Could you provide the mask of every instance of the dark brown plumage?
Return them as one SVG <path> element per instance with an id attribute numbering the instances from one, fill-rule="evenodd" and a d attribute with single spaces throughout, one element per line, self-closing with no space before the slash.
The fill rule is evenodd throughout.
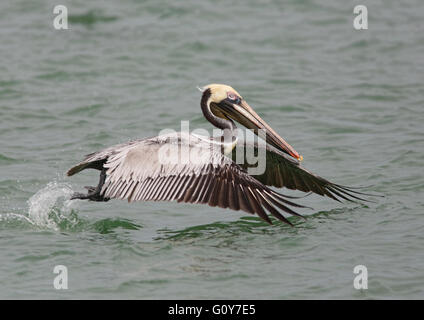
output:
<path id="1" fill-rule="evenodd" d="M 300 162 L 288 156 L 282 152 L 271 146 L 266 145 L 266 169 L 264 173 L 259 175 L 251 175 L 256 179 L 266 185 L 281 188 L 285 187 L 294 190 L 299 190 L 305 192 L 312 192 L 339 201 L 342 199 L 349 201 L 353 199 L 364 201 L 369 201 L 358 195 L 370 195 L 365 193 L 359 192 L 348 187 L 333 183 L 321 177 L 310 172 L 301 166 Z M 231 155 L 234 162 L 235 161 L 237 152 L 245 152 L 249 149 L 254 149 L 248 151 L 258 155 L 258 143 L 239 142 L 233 150 Z M 243 168 L 254 167 L 256 165 L 250 165 L 245 162 L 239 165 Z M 259 148 L 265 148 L 259 145 Z"/>

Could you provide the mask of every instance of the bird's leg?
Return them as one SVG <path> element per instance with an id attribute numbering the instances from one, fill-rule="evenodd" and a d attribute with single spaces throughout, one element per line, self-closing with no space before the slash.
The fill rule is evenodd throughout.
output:
<path id="1" fill-rule="evenodd" d="M 78 193 L 74 193 L 71 198 L 71 200 L 74 199 L 79 199 L 83 200 L 87 199 L 93 201 L 105 202 L 110 200 L 110 198 L 106 198 L 101 195 L 100 196 L 101 189 L 105 181 L 106 177 L 106 170 L 104 169 L 103 168 L 100 174 L 100 178 L 97 187 L 88 186 L 84 187 L 88 190 L 88 194 Z"/>

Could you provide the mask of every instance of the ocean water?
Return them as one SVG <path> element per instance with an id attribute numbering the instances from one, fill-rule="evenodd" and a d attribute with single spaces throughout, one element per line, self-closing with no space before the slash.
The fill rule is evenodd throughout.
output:
<path id="1" fill-rule="evenodd" d="M 0 3 L 0 299 L 41 299 L 226 299 L 365 299 L 424 298 L 424 174 L 424 2 L 420 0 L 329 1 L 305 0 L 167 1 L 163 0 L 89 1 L 59 1 L 68 8 L 69 30 L 55 30 L 53 8 L 58 2 L 50 0 L 15 1 L 7 0 Z M 255 110 L 304 157 L 303 165 L 310 170 L 337 183 L 354 186 L 368 186 L 367 191 L 385 195 L 372 203 L 340 203 L 314 195 L 299 201 L 315 209 L 299 211 L 309 217 L 306 221 L 290 217 L 295 228 L 277 222 L 271 226 L 248 214 L 198 205 L 151 202 L 130 204 L 117 200 L 104 203 L 69 201 L 70 194 L 97 183 L 98 173 L 88 170 L 71 178 L 65 177 L 65 171 L 88 153 L 131 139 L 156 135 L 164 128 L 180 129 L 180 120 L 189 120 L 191 128 L 213 128 L 203 118 L 199 107 L 200 95 L 196 87 L 215 82 L 229 84 L 238 90 Z M 367 5 L 369 15 L 368 30 L 355 30 L 353 8 L 357 4 Z M 356 265 L 365 265 L 368 272 L 368 289 L 356 290 L 353 285 Z M 68 269 L 68 290 L 56 290 L 54 267 L 62 264 Z"/>

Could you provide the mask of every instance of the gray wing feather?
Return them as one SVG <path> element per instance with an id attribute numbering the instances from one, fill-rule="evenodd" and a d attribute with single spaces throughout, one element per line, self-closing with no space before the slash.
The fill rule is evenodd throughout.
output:
<path id="1" fill-rule="evenodd" d="M 67 175 L 71 176 L 85 169 L 89 168 L 93 168 L 101 170 L 103 164 L 108 158 L 114 154 L 120 153 L 124 150 L 128 150 L 142 143 L 148 139 L 139 139 L 116 145 L 106 148 L 100 151 L 91 153 L 86 155 L 82 161 L 67 171 Z"/>
<path id="2" fill-rule="evenodd" d="M 292 210 L 287 206 L 304 207 L 287 200 L 285 196 L 272 190 L 254 178 L 248 175 L 246 171 L 220 152 L 206 148 L 198 143 L 189 144 L 190 158 L 188 162 L 181 161 L 175 161 L 175 154 L 181 146 L 180 139 L 175 143 L 159 137 L 154 139 L 146 139 L 119 145 L 86 156 L 85 160 L 68 171 L 73 174 L 87 168 L 92 167 L 92 163 L 101 162 L 102 168 L 106 169 L 106 179 L 100 192 L 103 197 L 110 198 L 125 199 L 129 201 L 173 201 L 204 204 L 237 210 L 242 210 L 252 214 L 258 214 L 263 220 L 272 223 L 265 210 L 278 219 L 286 223 L 291 224 L 277 209 L 282 210 L 293 215 L 303 217 Z M 161 148 L 165 145 L 172 154 L 165 157 L 169 161 L 164 163 L 160 157 Z"/>
<path id="3" fill-rule="evenodd" d="M 106 178 L 99 194 L 106 198 L 125 199 L 129 201 L 173 201 L 204 204 L 237 210 L 242 210 L 252 214 L 258 214 L 263 220 L 272 223 L 265 210 L 278 219 L 286 223 L 291 224 L 278 210 L 282 210 L 293 215 L 301 216 L 287 206 L 304 207 L 286 199 L 284 195 L 272 190 L 254 178 L 248 175 L 246 171 L 216 149 L 211 148 L 192 136 L 190 142 L 184 141 L 184 137 L 178 136 L 170 138 L 165 136 L 133 141 L 108 148 L 98 152 L 87 155 L 83 161 L 68 171 L 68 176 L 87 168 L 106 169 Z M 181 153 L 189 152 L 190 157 L 182 162 Z"/>
<path id="4" fill-rule="evenodd" d="M 277 218 L 290 224 L 288 220 L 278 212 L 277 208 L 294 215 L 299 215 L 286 206 L 289 205 L 297 205 L 289 201 L 282 195 L 270 189 L 249 175 L 241 168 L 228 158 L 217 152 L 205 157 L 205 148 L 190 147 L 191 158 L 189 163 L 161 164 L 158 158 L 160 144 L 144 144 L 129 150 L 125 149 L 109 157 L 104 166 L 107 170 L 105 183 L 102 188 L 101 195 L 108 198 L 125 199 L 129 201 L 173 201 L 204 204 L 237 210 L 243 210 L 252 214 L 256 213 L 267 222 L 271 222 L 264 208 Z M 211 156 L 216 160 L 211 162 Z"/>

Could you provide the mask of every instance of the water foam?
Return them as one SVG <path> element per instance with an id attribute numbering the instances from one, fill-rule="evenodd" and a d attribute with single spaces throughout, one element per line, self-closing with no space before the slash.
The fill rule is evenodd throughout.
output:
<path id="1" fill-rule="evenodd" d="M 22 214 L 12 213 L 3 213 L 5 214 L 0 214 L 0 222 L 4 222 L 3 221 L 7 223 L 7 222 L 16 221 L 21 221 L 26 223 L 35 224 L 33 221 L 26 216 Z"/>
<path id="2" fill-rule="evenodd" d="M 51 229 L 58 230 L 59 226 L 58 224 L 72 212 L 71 204 L 75 203 L 69 200 L 73 192 L 72 188 L 67 184 L 54 181 L 47 184 L 47 186 L 43 188 L 33 195 L 28 201 L 28 218 L 33 224 Z"/>
<path id="3" fill-rule="evenodd" d="M 28 213 L 18 213 L 14 212 L 8 213 L 0 213 L 0 222 L 3 224 L 19 225 L 23 223 L 27 225 L 30 224 L 38 227 L 50 229 L 57 231 L 64 227 L 66 228 L 71 227 L 79 222 L 74 210 L 71 207 L 75 205 L 75 201 L 70 201 L 69 199 L 73 192 L 72 188 L 67 184 L 55 181 L 49 183 L 43 188 L 37 192 L 27 201 L 28 205 Z"/>

